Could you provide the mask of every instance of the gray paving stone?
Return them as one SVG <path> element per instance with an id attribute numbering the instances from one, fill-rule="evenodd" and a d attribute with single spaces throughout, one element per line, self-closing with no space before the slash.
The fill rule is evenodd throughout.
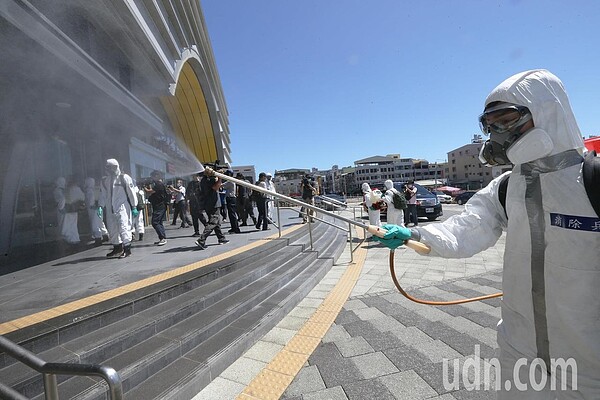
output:
<path id="1" fill-rule="evenodd" d="M 362 336 L 364 337 L 376 334 L 379 332 L 372 324 L 367 321 L 358 320 L 360 321 L 353 322 L 343 325 L 344 329 L 353 337 L 358 336 Z"/>
<path id="2" fill-rule="evenodd" d="M 242 357 L 237 360 L 219 375 L 223 378 L 243 384 L 248 385 L 261 370 L 267 365 L 266 363 L 245 357 Z"/>
<path id="3" fill-rule="evenodd" d="M 380 318 L 384 318 L 387 316 L 378 309 L 374 307 L 368 307 L 366 308 L 353 310 L 356 315 L 357 315 L 359 319 L 367 321 L 368 320 L 376 319 Z"/>
<path id="4" fill-rule="evenodd" d="M 400 370 L 381 352 L 375 352 L 350 358 L 353 362 L 355 366 L 360 372 L 365 380 L 394 373 Z"/>
<path id="5" fill-rule="evenodd" d="M 334 343 L 338 348 L 343 357 L 352 357 L 368 353 L 372 353 L 374 350 L 366 340 L 360 336 L 349 338 L 349 339 L 335 341 Z"/>
<path id="6" fill-rule="evenodd" d="M 348 339 L 352 336 L 348 333 L 342 325 L 333 324 L 329 329 L 324 337 L 323 336 L 322 342 L 325 343 Z"/>
<path id="7" fill-rule="evenodd" d="M 349 300 L 345 303 L 343 308 L 346 310 L 357 310 L 365 308 L 367 308 L 367 305 L 362 302 L 362 301 L 358 299 L 353 299 L 355 300 Z"/>
<path id="8" fill-rule="evenodd" d="M 475 312 L 468 314 L 464 315 L 465 318 L 470 320 L 476 323 L 481 326 L 486 327 L 493 329 L 496 329 L 497 325 L 499 321 L 498 317 L 493 316 L 486 312 Z"/>
<path id="9" fill-rule="evenodd" d="M 369 321 L 375 328 L 381 332 L 385 332 L 403 329 L 405 326 L 393 317 L 385 316 L 381 318 L 371 319 Z"/>
<path id="10" fill-rule="evenodd" d="M 272 360 L 274 356 L 282 350 L 284 346 L 271 342 L 266 342 L 261 340 L 249 349 L 244 355 L 245 357 L 268 363 Z"/>
<path id="11" fill-rule="evenodd" d="M 336 318 L 335 321 L 336 324 L 341 325 L 347 324 L 353 322 L 360 320 L 356 314 L 353 311 L 347 310 L 342 309 Z"/>
<path id="12" fill-rule="evenodd" d="M 414 371 L 425 381 L 439 394 L 447 393 L 452 389 L 448 388 L 448 389 L 444 387 L 444 382 L 443 365 L 440 361 L 440 363 L 432 363 L 420 365 L 415 367 Z M 448 376 L 445 378 L 447 382 L 454 382 L 454 369 L 448 366 L 447 371 Z"/>
<path id="13" fill-rule="evenodd" d="M 382 382 L 397 399 L 425 399 L 437 395 L 437 392 L 420 377 L 415 371 L 409 370 L 379 378 Z"/>
<path id="14" fill-rule="evenodd" d="M 422 331 L 415 327 L 411 326 L 406 328 L 402 330 L 398 330 L 391 332 L 394 335 L 400 339 L 404 344 L 408 345 L 417 346 L 422 343 L 433 341 L 433 339 Z"/>
<path id="15" fill-rule="evenodd" d="M 341 359 L 343 358 L 337 347 L 333 342 L 328 343 L 321 343 L 313 352 L 309 357 L 308 362 L 311 365 L 318 365 L 322 362 L 327 361 L 334 361 L 337 359 Z"/>
<path id="16" fill-rule="evenodd" d="M 303 326 L 308 319 L 309 318 L 304 318 L 287 315 L 276 325 L 280 328 L 292 330 L 297 331 Z"/>
<path id="17" fill-rule="evenodd" d="M 343 388 L 349 400 L 363 400 L 367 399 L 386 400 L 394 400 L 396 399 L 382 382 L 378 379 L 370 379 L 366 380 L 362 380 L 357 382 L 350 382 L 343 385 Z"/>
<path id="18" fill-rule="evenodd" d="M 364 379 L 363 375 L 352 360 L 352 358 L 344 358 L 340 356 L 339 358 L 325 359 L 320 359 L 317 365 L 320 374 L 327 388 L 328 387 L 333 387 L 339 385 Z"/>
<path id="19" fill-rule="evenodd" d="M 267 342 L 271 342 L 285 346 L 292 338 L 296 333 L 296 331 L 275 327 L 270 331 L 264 336 L 263 336 L 262 340 Z"/>
<path id="20" fill-rule="evenodd" d="M 379 332 L 375 334 L 366 335 L 365 339 L 371 346 L 375 351 L 380 351 L 386 349 L 405 346 L 405 344 L 396 336 L 390 332 Z"/>
<path id="21" fill-rule="evenodd" d="M 246 385 L 219 377 L 217 377 L 191 400 L 203 400 L 226 399 L 234 399 L 245 389 Z"/>
<path id="22" fill-rule="evenodd" d="M 439 340 L 434 340 L 430 342 L 419 343 L 417 346 L 414 346 L 419 352 L 423 354 L 427 357 L 434 363 L 442 362 L 443 359 L 449 359 L 460 358 L 462 355 L 445 343 Z"/>
<path id="23" fill-rule="evenodd" d="M 414 368 L 419 365 L 422 365 L 432 363 L 429 359 L 422 354 L 417 351 L 413 348 L 408 346 L 402 346 L 400 347 L 390 348 L 382 351 L 391 362 L 401 371 L 409 370 Z"/>
<path id="24" fill-rule="evenodd" d="M 481 329 L 481 326 L 461 316 L 456 317 L 442 321 L 442 323 L 451 327 L 460 333 L 464 333 L 475 332 Z"/>
<path id="25" fill-rule="evenodd" d="M 318 370 L 317 366 L 309 366 L 301 369 L 290 386 L 285 390 L 284 396 L 287 397 L 301 396 L 310 393 L 325 389 L 325 384 Z"/>
<path id="26" fill-rule="evenodd" d="M 323 390 L 303 395 L 303 400 L 348 400 L 346 395 L 341 386 L 337 386 L 329 388 Z"/>

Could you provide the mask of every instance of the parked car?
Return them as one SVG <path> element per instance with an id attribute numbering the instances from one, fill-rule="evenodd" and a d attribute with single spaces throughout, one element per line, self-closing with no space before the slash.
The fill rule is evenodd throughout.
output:
<path id="1" fill-rule="evenodd" d="M 446 204 L 452 203 L 452 197 L 440 191 L 431 191 L 431 193 L 435 194 L 437 197 L 440 203 L 448 203 Z"/>
<path id="2" fill-rule="evenodd" d="M 476 192 L 474 191 L 465 191 L 465 192 L 458 194 L 454 199 L 457 204 L 461 205 L 466 203 Z"/>
<path id="3" fill-rule="evenodd" d="M 326 210 L 332 211 L 338 209 L 345 208 L 347 205 L 346 199 L 342 196 L 337 194 L 325 194 L 323 195 L 315 196 L 315 205 L 316 205 Z"/>
<path id="4" fill-rule="evenodd" d="M 422 186 L 418 184 L 413 184 L 417 189 L 417 216 L 419 217 L 426 218 L 431 221 L 432 221 L 443 215 L 442 205 L 435 194 L 433 194 Z M 401 192 L 404 192 L 406 183 L 402 182 L 395 182 L 394 187 Z"/>

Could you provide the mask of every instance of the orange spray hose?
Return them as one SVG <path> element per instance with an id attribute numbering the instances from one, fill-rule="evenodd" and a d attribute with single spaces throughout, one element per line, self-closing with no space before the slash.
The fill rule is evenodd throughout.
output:
<path id="1" fill-rule="evenodd" d="M 394 257 L 395 253 L 393 249 L 391 249 L 389 257 L 390 273 L 394 284 L 398 290 L 403 296 L 412 301 L 420 304 L 431 305 L 455 305 L 501 297 L 503 294 L 502 292 L 471 298 L 449 301 L 433 301 L 420 299 L 412 296 L 405 291 L 401 286 L 395 274 Z M 428 254 L 431 250 L 428 245 L 412 240 L 406 240 L 405 245 L 424 255 Z M 386 232 L 382 227 L 369 226 L 369 232 L 377 236 L 382 237 Z"/>

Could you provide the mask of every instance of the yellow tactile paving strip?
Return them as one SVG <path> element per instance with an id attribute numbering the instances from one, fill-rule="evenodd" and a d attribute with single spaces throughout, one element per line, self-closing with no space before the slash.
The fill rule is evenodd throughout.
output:
<path id="1" fill-rule="evenodd" d="M 367 250 L 363 244 L 354 252 L 354 261 L 346 270 L 336 285 L 311 317 L 287 344 L 238 396 L 236 400 L 275 400 L 280 398 L 321 341 L 335 319 L 348 298 L 359 277 L 367 255 Z M 357 233 L 361 236 L 363 232 L 360 228 Z"/>
<path id="2" fill-rule="evenodd" d="M 0 324 L 0 336 L 59 316 L 127 294 L 148 286 L 155 284 L 206 266 L 263 245 L 269 241 L 279 237 L 278 233 L 259 239 L 254 242 L 227 252 L 154 276 L 104 292 L 68 303 L 46 310 Z M 282 236 L 293 232 L 301 228 L 304 225 L 296 225 L 281 232 Z"/>

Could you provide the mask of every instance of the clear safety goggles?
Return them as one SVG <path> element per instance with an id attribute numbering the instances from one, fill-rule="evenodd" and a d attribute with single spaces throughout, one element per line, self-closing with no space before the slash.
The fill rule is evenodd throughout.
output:
<path id="1" fill-rule="evenodd" d="M 480 128 L 484 135 L 488 135 L 493 133 L 498 134 L 504 134 L 515 130 L 532 119 L 532 115 L 528 108 L 524 106 L 514 105 L 504 103 L 490 108 L 479 116 L 479 120 Z"/>

